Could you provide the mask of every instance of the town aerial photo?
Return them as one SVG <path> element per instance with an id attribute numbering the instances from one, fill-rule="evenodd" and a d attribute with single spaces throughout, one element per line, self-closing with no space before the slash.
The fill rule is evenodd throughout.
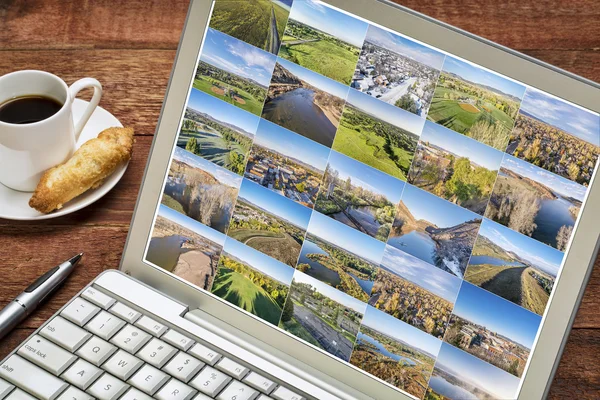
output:
<path id="1" fill-rule="evenodd" d="M 295 268 L 311 215 L 310 209 L 254 183 L 248 180 L 244 180 L 240 189 L 239 196 L 231 220 L 227 235 L 263 253 Z"/>
<path id="2" fill-rule="evenodd" d="M 522 160 L 507 155 L 504 159 L 485 216 L 510 228 L 556 248 L 561 251 L 565 250 L 570 238 L 586 192 L 586 187 L 542 169 Z"/>
<path id="3" fill-rule="evenodd" d="M 429 379 L 442 342 L 437 339 L 406 324 L 372 307 L 368 307 L 361 326 L 350 362 L 354 365 L 388 383 L 421 399 L 424 397 Z"/>
<path id="4" fill-rule="evenodd" d="M 408 184 L 404 188 L 402 199 L 397 206 L 396 216 L 388 244 L 455 275 L 462 279 L 481 223 L 481 217 L 474 213 Z"/>
<path id="5" fill-rule="evenodd" d="M 442 340 L 453 306 L 461 284 L 460 279 L 396 248 L 387 245 L 372 291 L 372 298 L 368 301 L 370 305 Z"/>
<path id="6" fill-rule="evenodd" d="M 314 211 L 311 218 L 307 235 L 304 242 L 298 262 L 297 269 L 325 283 L 366 303 L 369 299 L 378 267 L 385 248 L 385 244 L 321 214 Z"/>
<path id="7" fill-rule="evenodd" d="M 210 22 L 210 27 L 257 47 L 274 54 L 278 52 L 283 34 L 293 1 L 294 0 L 256 0 L 244 1 L 216 0 Z"/>
<path id="8" fill-rule="evenodd" d="M 260 116 L 267 93 L 270 79 L 276 60 L 275 56 L 213 29 L 209 27 L 207 34 L 193 84 L 193 87 L 242 109 Z"/>
<path id="9" fill-rule="evenodd" d="M 404 183 L 390 176 L 336 152 L 332 151 L 330 156 L 316 204 L 315 210 L 336 220 L 382 241 L 386 242 L 390 232 L 395 215 L 395 206 L 400 200 Z"/>
<path id="10" fill-rule="evenodd" d="M 506 152 L 547 170 L 586 186 L 589 184 L 594 169 L 600 152 L 600 115 L 581 108 L 534 89 L 529 88 L 526 93 L 513 131 Z"/>
<path id="11" fill-rule="evenodd" d="M 563 258 L 563 253 L 553 248 L 484 218 L 464 279 L 470 282 L 534 312 L 541 316 L 544 312 Z"/>
<path id="12" fill-rule="evenodd" d="M 278 325 L 294 273 L 294 269 L 239 242 L 228 238 L 225 243 L 212 289 L 212 293 L 221 298 L 273 324 Z"/>
<path id="13" fill-rule="evenodd" d="M 160 205 L 146 255 L 146 260 L 203 289 L 210 290 L 214 279 L 220 254 L 225 240 L 224 235 L 202 224 L 163 205 Z"/>
<path id="14" fill-rule="evenodd" d="M 349 361 L 360 325 L 363 316 L 367 305 L 303 273 L 297 271 L 294 275 L 288 298 L 283 309 L 279 327 L 315 346 L 345 361 Z"/>
<path id="15" fill-rule="evenodd" d="M 253 141 L 255 132 L 259 122 L 259 117 L 241 110 L 193 88 L 190 95 L 178 139 L 177 145 L 216 164 L 240 175 L 243 174 L 247 156 Z"/>
<path id="16" fill-rule="evenodd" d="M 262 114 L 263 118 L 304 136 L 328 147 L 332 145 L 342 112 L 349 87 L 285 60 L 279 58 L 275 66 Z"/>
<path id="17" fill-rule="evenodd" d="M 477 357 L 517 377 L 521 377 L 535 339 L 541 320 L 540 316 L 467 282 L 463 282 L 445 335 L 444 341 Z"/>
<path id="18" fill-rule="evenodd" d="M 429 386 L 424 400 L 502 400 L 515 398 L 520 380 L 516 377 L 478 359 L 450 345 L 443 342 L 432 375 L 429 381 Z"/>
<path id="19" fill-rule="evenodd" d="M 457 132 L 464 134 L 501 151 L 505 150 L 518 113 L 520 103 L 525 91 L 524 86 L 501 76 L 452 57 L 447 56 L 435 91 L 433 100 L 428 115 L 429 119 Z"/>
<path id="20" fill-rule="evenodd" d="M 427 121 L 420 140 L 408 178 L 408 182 L 414 185 L 481 215 L 484 215 L 501 164 L 504 153 L 434 123 Z"/>
<path id="21" fill-rule="evenodd" d="M 423 117 L 427 115 L 444 60 L 445 55 L 433 49 L 417 43 L 404 37 L 370 24 L 353 78 L 352 87 L 369 95 Z"/>
<path id="22" fill-rule="evenodd" d="M 367 23 L 321 4 L 319 0 L 303 0 L 295 2 L 290 14 L 281 45 L 279 56 L 318 73 L 345 84 L 349 86 L 363 41 L 368 27 Z"/>
<path id="23" fill-rule="evenodd" d="M 315 142 L 264 120 L 261 120 L 256 138 L 249 156 L 244 177 L 263 186 L 310 208 L 314 206 L 327 163 L 330 150 Z"/>
<path id="24" fill-rule="evenodd" d="M 241 177 L 198 156 L 176 146 L 168 174 L 161 203 L 220 232 L 225 233 L 227 229 L 231 215 L 242 179 Z"/>
<path id="25" fill-rule="evenodd" d="M 413 158 L 416 147 L 425 121 L 418 116 L 399 109 L 360 92 L 351 90 L 348 95 L 346 106 L 333 145 L 333 149 L 372 167 L 402 180 L 406 180 Z"/>

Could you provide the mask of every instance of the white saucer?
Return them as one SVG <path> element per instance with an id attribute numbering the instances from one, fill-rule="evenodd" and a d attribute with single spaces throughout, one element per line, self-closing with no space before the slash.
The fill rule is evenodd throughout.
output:
<path id="1" fill-rule="evenodd" d="M 75 212 L 91 204 L 101 198 L 117 184 L 127 169 L 128 163 L 124 163 L 109 177 L 105 181 L 102 186 L 94 190 L 90 190 L 74 199 L 66 204 L 59 210 L 49 214 L 43 214 L 29 207 L 28 203 L 33 193 L 21 192 L 10 189 L 0 183 L 0 218 L 15 220 L 38 220 L 54 218 Z M 77 144 L 77 148 L 87 141 L 96 137 L 102 131 L 111 127 L 123 127 L 117 118 L 101 107 L 97 107 L 90 119 L 84 128 Z M 73 114 L 76 121 L 80 118 L 87 106 L 88 102 L 80 99 L 75 99 L 73 106 Z"/>

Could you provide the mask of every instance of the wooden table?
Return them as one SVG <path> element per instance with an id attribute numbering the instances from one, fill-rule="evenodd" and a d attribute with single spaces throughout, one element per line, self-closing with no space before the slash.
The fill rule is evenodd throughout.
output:
<path id="1" fill-rule="evenodd" d="M 57 294 L 9 336 L 0 342 L 0 360 L 79 290 L 103 270 L 117 267 L 122 253 L 137 195 L 188 6 L 188 0 L 0 0 L 0 75 L 20 69 L 43 69 L 59 75 L 69 83 L 86 76 L 95 77 L 103 83 L 105 90 L 101 105 L 119 118 L 124 125 L 135 127 L 136 143 L 133 159 L 122 181 L 104 198 L 88 208 L 67 216 L 43 222 L 27 223 L 0 220 L 0 306 L 4 306 L 30 282 L 50 267 L 82 251 L 87 253 L 79 268 Z M 477 1 L 443 0 L 404 0 L 404 5 L 595 81 L 600 81 L 600 0 L 573 0 L 568 2 L 544 0 L 481 0 Z M 600 399 L 600 311 L 600 258 L 586 292 L 550 395 L 551 399 Z"/>

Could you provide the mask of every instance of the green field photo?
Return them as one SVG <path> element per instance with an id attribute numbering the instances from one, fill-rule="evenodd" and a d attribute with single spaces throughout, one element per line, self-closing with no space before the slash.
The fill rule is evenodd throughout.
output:
<path id="1" fill-rule="evenodd" d="M 258 88 L 253 88 L 251 93 L 243 89 L 242 85 L 227 83 L 232 78 L 228 77 L 222 80 L 212 77 L 197 75 L 194 81 L 193 87 L 226 102 L 256 115 L 261 114 L 264 101 L 266 94 L 266 89 L 264 92 Z"/>

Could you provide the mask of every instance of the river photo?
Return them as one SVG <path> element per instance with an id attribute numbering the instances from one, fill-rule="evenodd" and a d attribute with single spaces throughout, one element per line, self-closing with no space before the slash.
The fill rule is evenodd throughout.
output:
<path id="1" fill-rule="evenodd" d="M 316 244 L 305 238 L 303 247 L 299 259 L 298 264 L 308 264 L 311 268 L 306 273 L 311 276 L 334 287 L 340 284 L 341 280 L 337 272 L 334 271 L 307 257 L 308 254 L 320 254 L 329 256 L 329 254 L 323 250 Z"/>
<path id="2" fill-rule="evenodd" d="M 375 237 L 381 225 L 375 218 L 376 212 L 378 208 L 373 206 L 348 206 L 344 212 L 339 212 L 329 215 L 334 219 L 347 225 L 351 226 L 355 226 L 355 222 L 350 219 L 347 215 L 348 214 L 366 230 L 369 235 Z"/>
<path id="3" fill-rule="evenodd" d="M 358 343 L 359 345 L 366 342 L 368 347 L 374 346 L 378 352 L 387 357 L 399 362 L 400 361 L 411 366 L 415 366 L 418 362 L 407 357 L 402 356 L 395 354 L 391 352 L 381 343 L 375 339 L 369 336 L 359 332 L 358 337 Z"/>
<path id="4" fill-rule="evenodd" d="M 526 266 L 519 262 L 514 262 L 508 261 L 493 257 L 485 255 L 481 255 L 475 256 L 475 255 L 470 258 L 469 265 L 476 265 L 487 264 L 497 266 Z"/>
<path id="5" fill-rule="evenodd" d="M 450 399 L 473 400 L 478 400 L 477 396 L 458 386 L 452 384 L 447 381 L 439 375 L 434 375 L 430 378 L 429 385 L 433 391 L 445 397 Z"/>
<path id="6" fill-rule="evenodd" d="M 157 265 L 168 271 L 172 272 L 177 264 L 180 255 L 189 250 L 182 248 L 184 243 L 188 242 L 190 239 L 186 237 L 178 235 L 171 235 L 173 236 L 157 237 L 153 237 L 150 241 L 147 254 L 147 259 Z"/>
<path id="7" fill-rule="evenodd" d="M 534 222 L 537 226 L 531 237 L 555 247 L 557 246 L 556 236 L 562 226 L 574 226 L 575 220 L 569 209 L 575 205 L 558 195 L 558 199 L 545 199 L 541 200 L 540 208 Z"/>
<path id="8" fill-rule="evenodd" d="M 436 264 L 434 259 L 437 247 L 435 241 L 429 237 L 429 235 L 425 233 L 417 231 L 413 231 L 402 236 L 390 238 L 388 244 L 416 257 L 421 259 L 434 265 Z"/>

